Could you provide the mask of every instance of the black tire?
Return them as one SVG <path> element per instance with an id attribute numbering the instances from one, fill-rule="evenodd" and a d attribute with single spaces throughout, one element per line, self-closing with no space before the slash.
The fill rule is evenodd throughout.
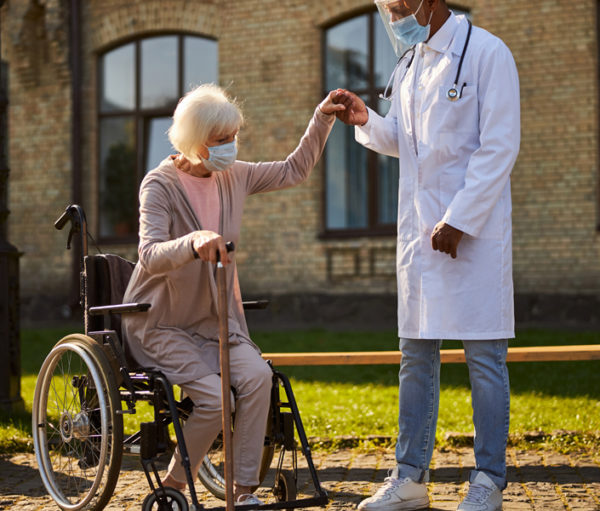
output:
<path id="1" fill-rule="evenodd" d="M 37 379 L 32 412 L 32 428 L 35 452 L 42 480 L 49 494 L 62 509 L 72 511 L 83 510 L 97 511 L 103 509 L 112 496 L 119 474 L 122 458 L 123 426 L 120 397 L 111 366 L 102 348 L 95 340 L 80 334 L 71 334 L 57 343 L 43 363 Z"/>
<path id="2" fill-rule="evenodd" d="M 297 494 L 297 486 L 293 471 L 287 470 L 282 470 L 277 473 L 273 491 L 275 497 L 278 502 L 287 502 L 296 500 Z"/>
<path id="3" fill-rule="evenodd" d="M 167 502 L 167 507 L 161 507 L 154 492 L 147 495 L 142 504 L 142 511 L 160 510 L 161 511 L 189 511 L 189 506 L 185 497 L 180 491 L 170 487 L 163 487 L 166 494 Z"/>

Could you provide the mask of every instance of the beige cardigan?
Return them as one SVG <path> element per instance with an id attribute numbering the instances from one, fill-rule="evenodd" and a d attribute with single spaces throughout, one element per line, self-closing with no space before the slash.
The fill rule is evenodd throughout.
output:
<path id="1" fill-rule="evenodd" d="M 176 173 L 172 158 L 167 158 L 144 178 L 139 194 L 140 204 L 139 259 L 124 296 L 124 302 L 146 302 L 152 305 L 148 312 L 123 315 L 123 328 L 129 352 L 142 367 L 160 369 L 172 384 L 186 383 L 219 372 L 217 294 L 214 265 L 193 258 L 192 241 L 202 227 L 191 207 Z M 299 145 L 285 161 L 258 163 L 236 161 L 228 171 L 216 173 L 221 206 L 220 234 L 228 241 L 238 242 L 245 199 L 248 195 L 291 187 L 304 181 L 319 159 L 335 119 L 335 115 L 325 115 L 317 108 Z M 232 262 L 226 267 L 228 290 L 230 343 L 245 342 L 258 349 L 250 339 L 242 306 L 235 257 L 230 255 Z"/>

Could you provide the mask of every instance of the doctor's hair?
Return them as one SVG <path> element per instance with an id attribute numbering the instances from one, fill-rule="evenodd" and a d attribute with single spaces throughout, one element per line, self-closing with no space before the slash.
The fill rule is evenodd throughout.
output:
<path id="1" fill-rule="evenodd" d="M 209 138 L 215 135 L 228 134 L 240 128 L 244 121 L 242 112 L 235 99 L 231 99 L 222 88 L 214 84 L 203 84 L 186 93 L 180 100 L 173 114 L 173 122 L 168 131 L 168 137 L 174 148 L 189 160 L 193 165 L 201 162 L 198 156 L 199 149 L 205 145 Z"/>

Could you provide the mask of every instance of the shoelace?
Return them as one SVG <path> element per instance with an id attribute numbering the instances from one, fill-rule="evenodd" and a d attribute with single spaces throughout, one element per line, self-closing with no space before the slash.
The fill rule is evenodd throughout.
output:
<path id="1" fill-rule="evenodd" d="M 493 490 L 484 486 L 480 485 L 471 485 L 469 489 L 468 493 L 465 499 L 465 503 L 481 504 L 485 501 Z"/>
<path id="2" fill-rule="evenodd" d="M 385 495 L 389 492 L 393 491 L 400 484 L 405 481 L 392 477 L 386 477 L 384 480 L 384 484 L 377 490 L 374 496 L 378 496 L 377 497 Z"/>

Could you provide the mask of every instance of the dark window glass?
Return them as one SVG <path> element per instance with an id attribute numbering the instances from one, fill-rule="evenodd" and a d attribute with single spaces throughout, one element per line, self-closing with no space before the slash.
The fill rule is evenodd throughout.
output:
<path id="1" fill-rule="evenodd" d="M 136 166 L 135 127 L 133 117 L 112 117 L 101 119 L 100 124 L 100 204 L 101 218 L 99 234 L 104 237 L 111 236 L 121 237 L 135 235 L 137 223 L 136 216 L 137 207 L 136 194 L 137 187 Z"/>
<path id="2" fill-rule="evenodd" d="M 332 235 L 339 233 L 362 235 L 375 234 L 393 234 L 395 230 L 398 180 L 398 164 L 397 159 L 375 154 L 357 143 L 354 136 L 354 128 L 336 123 L 326 147 L 326 178 L 325 232 Z M 383 92 L 397 59 L 384 29 L 376 12 L 371 12 L 343 22 L 327 29 L 325 36 L 325 92 L 338 87 L 347 88 L 360 95 L 366 104 L 382 115 L 386 114 L 389 107 L 388 102 L 379 100 L 378 95 Z"/>
<path id="3" fill-rule="evenodd" d="M 121 110 L 131 110 L 135 108 L 135 47 L 133 43 L 121 47 L 114 50 L 104 56 L 101 61 L 101 74 L 102 78 L 101 91 L 101 99 L 100 108 L 102 112 L 109 112 Z"/>
<path id="4" fill-rule="evenodd" d="M 146 129 L 146 156 L 144 168 L 146 172 L 154 168 L 168 155 L 173 151 L 173 149 L 166 134 L 171 124 L 171 117 L 159 117 L 148 119 Z"/>
<path id="5" fill-rule="evenodd" d="M 339 24 L 327 31 L 326 38 L 326 47 L 327 71 L 326 88 L 329 90 L 337 88 L 348 88 L 361 89 L 366 87 L 368 83 L 368 16 L 362 16 Z"/>
<path id="6" fill-rule="evenodd" d="M 214 40 L 181 34 L 148 37 L 129 43 L 109 51 L 99 58 L 99 220 L 98 231 L 101 238 L 112 242 L 134 242 L 137 234 L 138 214 L 138 189 L 142 178 L 150 170 L 154 168 L 173 151 L 167 135 L 173 111 L 179 98 L 193 87 L 203 83 L 218 81 L 218 43 Z"/>
<path id="7" fill-rule="evenodd" d="M 178 99 L 178 38 L 174 36 L 165 36 L 152 38 L 141 41 L 141 108 L 147 109 L 167 107 Z"/>

